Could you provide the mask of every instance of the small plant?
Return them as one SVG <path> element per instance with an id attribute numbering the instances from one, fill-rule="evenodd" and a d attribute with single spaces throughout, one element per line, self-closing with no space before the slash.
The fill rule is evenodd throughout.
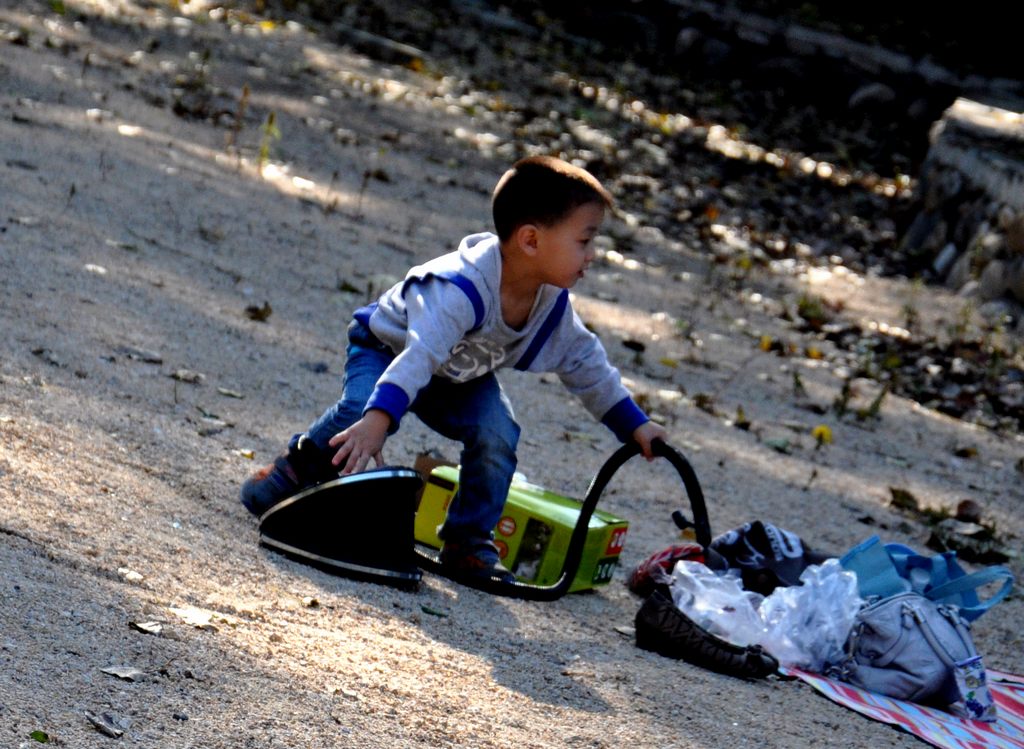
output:
<path id="1" fill-rule="evenodd" d="M 901 312 L 906 330 L 911 333 L 915 333 L 919 327 L 920 323 L 920 313 L 917 307 L 918 300 L 922 286 L 920 279 L 915 279 L 911 288 L 909 300 L 901 307 Z"/>
<path id="2" fill-rule="evenodd" d="M 693 398 L 693 404 L 698 408 L 712 415 L 718 415 L 715 407 L 714 396 L 707 393 L 697 393 Z"/>
<path id="3" fill-rule="evenodd" d="M 841 418 L 849 411 L 849 402 L 853 394 L 852 389 L 852 382 L 850 378 L 845 378 L 840 392 L 833 402 L 832 407 L 837 416 Z"/>
<path id="4" fill-rule="evenodd" d="M 232 126 L 226 138 L 226 150 L 230 153 L 236 146 L 242 128 L 250 97 L 250 89 L 248 84 L 244 84 L 235 113 L 234 113 Z"/>
<path id="5" fill-rule="evenodd" d="M 955 320 L 946 331 L 953 342 L 962 342 L 967 340 L 971 325 L 971 321 L 974 314 L 974 304 L 968 300 L 960 309 L 957 313 Z"/>
<path id="6" fill-rule="evenodd" d="M 831 317 L 828 311 L 825 303 L 821 298 L 808 294 L 802 294 L 797 301 L 797 314 L 811 328 L 818 331 L 824 324 L 830 321 Z"/>
<path id="7" fill-rule="evenodd" d="M 281 140 L 281 132 L 276 123 L 276 112 L 271 110 L 261 127 L 261 140 L 258 161 L 258 170 L 261 176 L 269 157 L 270 147 L 272 140 Z"/>
<path id="8" fill-rule="evenodd" d="M 890 389 L 890 385 L 886 384 L 879 392 L 877 396 L 872 401 L 867 408 L 857 410 L 857 416 L 858 420 L 863 421 L 870 419 L 875 419 L 879 418 L 882 404 Z"/>
<path id="9" fill-rule="evenodd" d="M 806 397 L 808 394 L 800 373 L 793 369 L 792 374 L 792 384 L 794 396 L 798 398 Z"/>

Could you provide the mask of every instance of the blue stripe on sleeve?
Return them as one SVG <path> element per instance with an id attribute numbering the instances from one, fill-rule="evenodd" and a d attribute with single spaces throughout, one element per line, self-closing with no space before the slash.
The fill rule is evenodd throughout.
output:
<path id="1" fill-rule="evenodd" d="M 632 439 L 632 434 L 635 429 L 650 419 L 628 395 L 616 404 L 602 417 L 601 422 L 610 429 L 624 444 Z"/>
<path id="2" fill-rule="evenodd" d="M 378 409 L 386 412 L 392 418 L 392 429 L 396 429 L 402 417 L 409 407 L 409 398 L 404 391 L 397 385 L 385 382 L 378 384 L 368 400 L 363 413 L 370 409 Z"/>
<path id="3" fill-rule="evenodd" d="M 477 330 L 483 324 L 485 313 L 485 307 L 484 302 L 479 292 L 470 280 L 463 275 L 453 271 L 447 271 L 436 275 L 455 284 L 464 292 L 472 304 L 474 312 L 474 324 L 472 330 Z"/>
<path id="4" fill-rule="evenodd" d="M 527 370 L 552 334 L 559 323 L 567 307 L 569 294 L 568 290 L 562 289 L 547 317 L 521 358 L 513 367 L 517 370 Z"/>
<path id="5" fill-rule="evenodd" d="M 353 313 L 353 317 L 369 329 L 369 322 L 371 317 L 378 307 L 378 302 L 374 300 L 374 302 L 358 309 Z"/>
<path id="6" fill-rule="evenodd" d="M 454 283 L 467 296 L 474 310 L 474 323 L 470 333 L 480 328 L 484 321 L 486 309 L 482 296 L 472 282 L 466 277 L 456 271 L 444 271 L 437 273 L 432 272 L 422 277 L 413 277 L 407 278 L 402 288 L 403 297 L 410 283 L 425 280 L 433 276 Z"/>

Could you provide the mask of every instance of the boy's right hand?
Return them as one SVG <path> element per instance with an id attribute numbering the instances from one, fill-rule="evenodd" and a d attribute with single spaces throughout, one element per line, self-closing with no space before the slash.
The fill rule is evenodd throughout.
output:
<path id="1" fill-rule="evenodd" d="M 377 466 L 383 465 L 382 448 L 386 439 L 391 420 L 387 413 L 378 409 L 369 409 L 362 418 L 347 429 L 333 436 L 328 443 L 331 448 L 339 448 L 332 459 L 332 464 L 336 466 L 344 465 L 341 475 L 348 475 L 362 471 L 367 467 L 371 459 L 375 460 Z"/>

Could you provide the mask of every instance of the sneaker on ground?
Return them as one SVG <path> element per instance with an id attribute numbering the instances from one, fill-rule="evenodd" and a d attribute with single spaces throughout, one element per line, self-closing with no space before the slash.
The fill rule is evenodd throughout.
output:
<path id="1" fill-rule="evenodd" d="M 311 440 L 304 436 L 299 439 L 296 446 L 279 455 L 272 463 L 258 470 L 243 483 L 240 493 L 240 502 L 253 514 L 259 516 L 283 500 L 307 488 L 337 477 L 337 469 L 330 465 L 329 458 L 322 453 Z"/>
<path id="2" fill-rule="evenodd" d="M 500 563 L 499 553 L 495 544 L 488 539 L 455 542 L 451 541 L 445 542 L 440 554 L 440 562 L 445 569 L 456 576 L 484 579 L 491 579 L 505 583 L 515 582 L 515 576 Z"/>

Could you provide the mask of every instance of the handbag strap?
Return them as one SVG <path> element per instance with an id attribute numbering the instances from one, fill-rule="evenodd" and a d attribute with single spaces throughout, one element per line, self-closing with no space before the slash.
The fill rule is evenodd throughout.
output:
<path id="1" fill-rule="evenodd" d="M 973 621 L 990 608 L 1005 598 L 1012 589 L 1014 578 L 1010 570 L 1002 566 L 991 566 L 978 571 L 950 580 L 929 590 L 925 595 L 933 601 L 953 603 L 959 606 L 961 615 L 968 621 Z M 988 584 L 1001 581 L 1002 585 L 996 592 L 985 600 L 976 595 L 970 597 L 978 603 L 963 601 L 968 605 L 962 605 L 958 598 Z"/>
<path id="2" fill-rule="evenodd" d="M 900 575 L 911 581 L 913 589 L 933 601 L 957 605 L 964 620 L 973 621 L 1007 596 L 1012 589 L 1014 577 L 1008 568 L 1001 566 L 990 566 L 973 573 L 966 573 L 958 563 L 955 552 L 948 551 L 937 555 L 925 556 L 902 544 L 888 543 L 885 548 Z M 981 599 L 976 591 L 983 586 L 1001 581 L 1002 585 L 994 594 L 986 599 Z"/>

